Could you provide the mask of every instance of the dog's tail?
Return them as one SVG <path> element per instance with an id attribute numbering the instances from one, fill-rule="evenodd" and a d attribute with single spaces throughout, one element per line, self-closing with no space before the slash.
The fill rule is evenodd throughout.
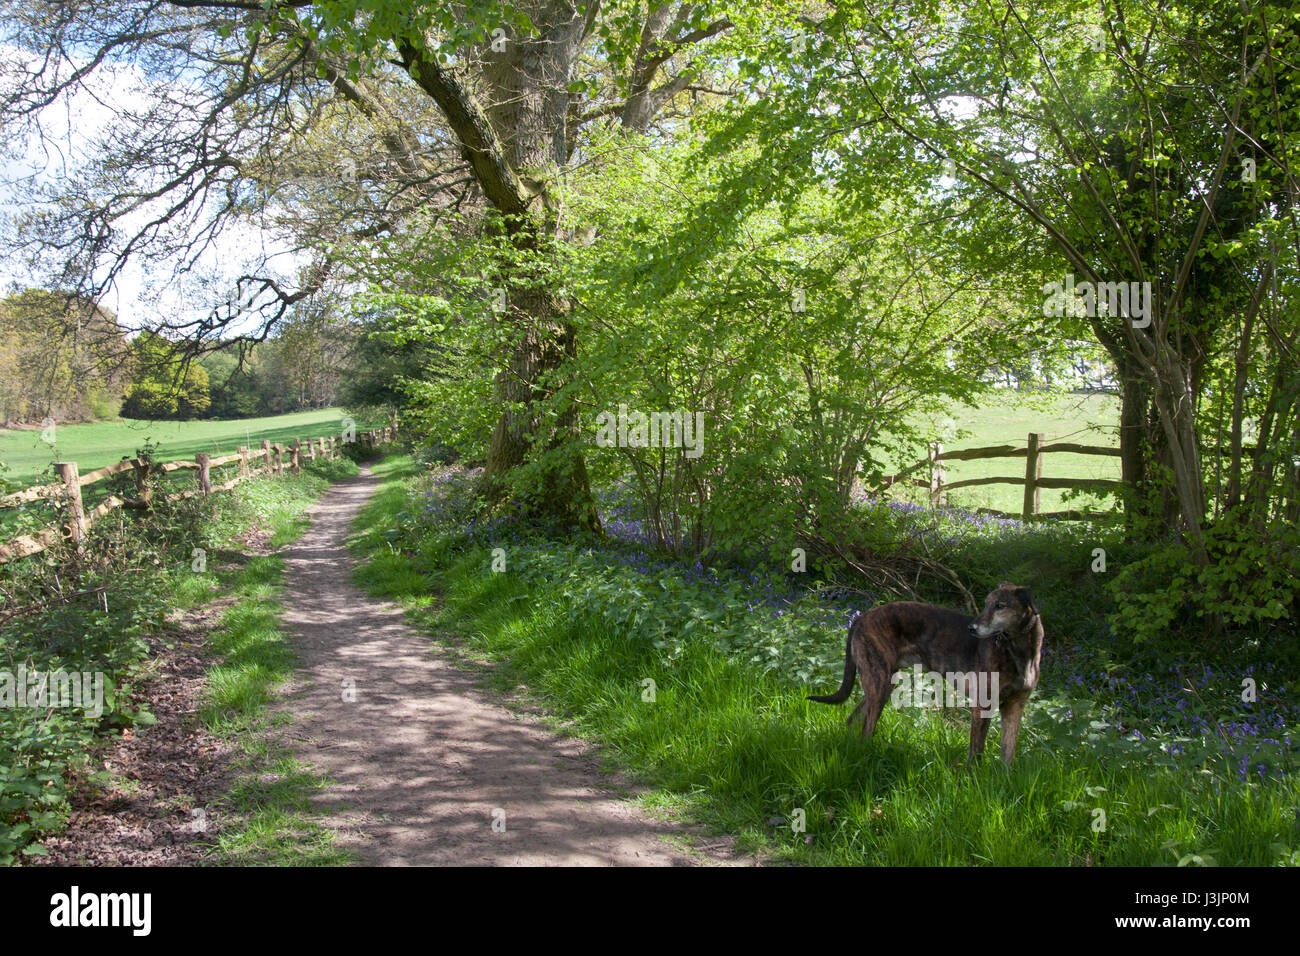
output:
<path id="1" fill-rule="evenodd" d="M 829 704 L 838 704 L 844 702 L 848 698 L 856 679 L 856 669 L 852 655 L 852 643 L 854 626 L 857 622 L 855 618 L 854 623 L 849 625 L 846 643 L 845 661 L 842 682 L 835 694 L 823 696 L 808 696 L 807 700 Z"/>

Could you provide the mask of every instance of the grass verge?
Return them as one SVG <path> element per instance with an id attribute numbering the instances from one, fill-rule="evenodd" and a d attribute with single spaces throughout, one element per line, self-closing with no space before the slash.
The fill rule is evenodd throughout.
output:
<path id="1" fill-rule="evenodd" d="M 268 731 L 290 718 L 283 714 L 272 717 L 266 709 L 276 687 L 291 677 L 296 659 L 280 623 L 285 562 L 279 553 L 269 553 L 217 572 L 220 591 L 236 599 L 223 613 L 209 640 L 210 651 L 219 661 L 207 672 L 207 686 L 199 718 L 209 730 L 238 744 L 245 758 L 227 798 L 225 823 L 213 847 L 213 865 L 329 866 L 350 863 L 353 857 L 335 845 L 330 831 L 317 821 L 309 796 L 328 782 L 299 760 Z M 242 497 L 253 524 L 269 535 L 266 547 L 278 549 L 298 539 L 309 523 L 305 513 L 334 480 L 358 473 L 355 465 L 345 459 L 306 469 L 301 475 L 249 489 Z"/>
<path id="2" fill-rule="evenodd" d="M 265 707 L 275 686 L 291 673 L 294 658 L 278 623 L 284 561 L 274 550 L 296 539 L 307 526 L 306 510 L 332 482 L 356 473 L 356 465 L 349 460 L 312 462 L 300 475 L 255 479 L 227 493 L 161 506 L 147 514 L 97 525 L 84 551 L 3 566 L 0 578 L 0 679 L 22 665 L 28 673 L 64 671 L 101 674 L 107 692 L 100 714 L 83 707 L 0 707 L 0 864 L 45 853 L 42 836 L 62 829 L 68 815 L 73 781 L 130 790 L 132 784 L 95 769 L 95 753 L 129 729 L 145 735 L 157 721 L 138 686 L 145 682 L 176 618 L 219 599 L 225 606 L 208 640 L 213 659 L 198 717 L 209 731 L 225 736 L 243 752 L 238 777 L 223 809 L 226 824 L 212 849 L 210 863 L 330 864 L 346 859 L 312 817 L 307 797 L 324 783 L 269 740 Z"/>

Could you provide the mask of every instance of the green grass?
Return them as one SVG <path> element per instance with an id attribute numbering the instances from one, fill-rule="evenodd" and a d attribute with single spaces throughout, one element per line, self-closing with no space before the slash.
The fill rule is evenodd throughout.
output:
<path id="1" fill-rule="evenodd" d="M 0 460 L 10 467 L 6 478 L 19 487 L 39 483 L 52 461 L 75 461 L 82 473 L 132 457 L 148 438 L 159 445 L 157 456 L 160 461 L 192 459 L 196 453 L 232 454 L 240 444 L 257 450 L 262 440 L 288 444 L 295 438 L 305 439 L 339 432 L 345 412 L 338 408 L 231 421 L 154 422 L 123 419 L 119 421 L 56 426 L 53 446 L 42 440 L 42 430 L 0 429 Z"/>
<path id="2" fill-rule="evenodd" d="M 1054 393 L 1012 393 L 991 396 L 980 408 L 960 407 L 950 411 L 951 427 L 970 434 L 943 443 L 946 451 L 1007 444 L 1023 449 L 1030 431 L 1044 434 L 1048 443 L 1062 441 L 1118 448 L 1119 401 L 1115 396 Z M 1043 477 L 1120 479 L 1120 458 L 1055 452 L 1044 456 Z M 1018 515 L 1023 507 L 1023 488 L 1009 484 L 960 489 L 947 495 L 949 504 L 970 508 L 986 507 Z M 950 482 L 987 477 L 1024 478 L 1025 458 L 1007 458 L 945 462 L 946 480 Z M 1109 509 L 1109 499 L 1093 494 L 1076 497 L 1064 490 L 1044 489 L 1039 493 L 1042 512 L 1079 508 L 1088 503 Z M 907 493 L 917 501 L 925 493 L 918 488 Z"/>
<path id="3" fill-rule="evenodd" d="M 653 788 L 644 801 L 740 838 L 740 847 L 794 863 L 845 865 L 1059 865 L 1300 864 L 1299 789 L 1294 781 L 1246 784 L 1193 768 L 1179 770 L 1128 764 L 1046 731 L 1050 721 L 1030 703 L 1014 768 L 997 759 L 997 727 L 990 733 L 989 752 L 977 766 L 965 767 L 968 721 L 966 714 L 886 708 L 873 738 L 865 742 L 843 725 L 851 706 L 827 707 L 803 699 L 808 690 L 778 672 L 758 670 L 699 634 L 673 655 L 578 613 L 563 586 L 491 571 L 487 549 L 456 550 L 434 535 L 410 537 L 412 524 L 402 482 L 410 463 L 389 459 L 387 483 L 359 519 L 357 543 L 371 558 L 357 579 L 374 592 L 405 603 L 411 618 L 448 646 L 497 662 L 490 681 L 502 689 L 525 685 L 536 701 L 606 747 L 609 761 Z M 643 699 L 646 679 L 656 682 L 653 702 Z"/>

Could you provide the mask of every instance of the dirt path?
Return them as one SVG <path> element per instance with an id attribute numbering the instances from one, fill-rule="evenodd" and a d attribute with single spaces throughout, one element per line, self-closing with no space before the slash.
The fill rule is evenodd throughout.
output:
<path id="1" fill-rule="evenodd" d="M 327 773 L 336 782 L 317 799 L 341 841 L 370 865 L 686 865 L 732 861 L 726 845 L 702 846 L 690 855 L 666 842 L 686 831 L 648 817 L 610 791 L 611 778 L 598 773 L 591 745 L 557 736 L 528 718 L 489 700 L 472 674 L 452 663 L 406 622 L 400 607 L 366 597 L 350 580 L 353 559 L 343 544 L 358 510 L 379 483 L 365 469 L 361 475 L 333 486 L 312 511 L 312 526 L 295 547 L 288 549 L 284 621 L 300 654 L 298 675 L 282 702 L 296 718 L 287 731 L 296 754 Z M 355 699 L 349 702 L 344 681 L 354 681 Z"/>

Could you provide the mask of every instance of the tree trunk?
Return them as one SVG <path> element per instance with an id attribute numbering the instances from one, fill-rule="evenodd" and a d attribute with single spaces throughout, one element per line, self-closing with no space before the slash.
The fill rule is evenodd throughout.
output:
<path id="1" fill-rule="evenodd" d="M 591 494 L 578 429 L 576 407 L 562 409 L 553 425 L 543 420 L 541 405 L 553 399 L 565 366 L 576 357 L 576 336 L 573 328 L 565 319 L 567 303 L 561 302 L 545 287 L 526 290 L 511 298 L 511 310 L 524 328 L 505 369 L 497 377 L 496 394 L 503 411 L 491 438 L 485 472 L 485 491 L 491 500 L 515 496 L 529 517 L 539 517 L 569 527 L 599 530 L 599 521 Z M 531 488 L 511 489 L 507 481 L 512 472 L 538 456 L 540 473 Z"/>
<path id="2" fill-rule="evenodd" d="M 461 64 L 448 68 L 408 38 L 397 41 L 401 62 L 415 81 L 440 107 L 486 200 L 499 212 L 516 250 L 534 253 L 555 236 L 558 225 L 548 186 L 572 156 L 579 99 L 569 88 L 580 66 L 582 45 L 593 36 L 602 5 L 571 0 L 529 0 L 517 6 L 531 24 L 525 33 L 504 26 L 494 31 L 489 51 L 467 55 Z M 575 330 L 567 320 L 572 304 L 550 291 L 549 276 L 533 276 L 507 293 L 516 342 L 497 379 L 497 397 L 504 407 L 491 439 L 486 472 L 487 491 L 495 497 L 523 494 L 525 510 L 572 525 L 595 529 L 599 526 L 588 483 L 575 408 L 544 409 L 561 387 L 563 370 L 576 354 Z M 694 3 L 651 4 L 644 14 L 632 72 L 627 81 L 628 99 L 620 111 L 624 128 L 644 132 L 657 111 L 691 82 L 691 69 L 654 85 L 663 65 L 685 47 L 731 28 L 725 17 L 702 26 L 693 24 Z M 525 465 L 538 467 L 533 481 L 513 482 L 510 474 Z M 519 279 L 518 263 L 502 260 L 500 273 Z M 466 83 L 476 67 L 478 83 Z"/>

